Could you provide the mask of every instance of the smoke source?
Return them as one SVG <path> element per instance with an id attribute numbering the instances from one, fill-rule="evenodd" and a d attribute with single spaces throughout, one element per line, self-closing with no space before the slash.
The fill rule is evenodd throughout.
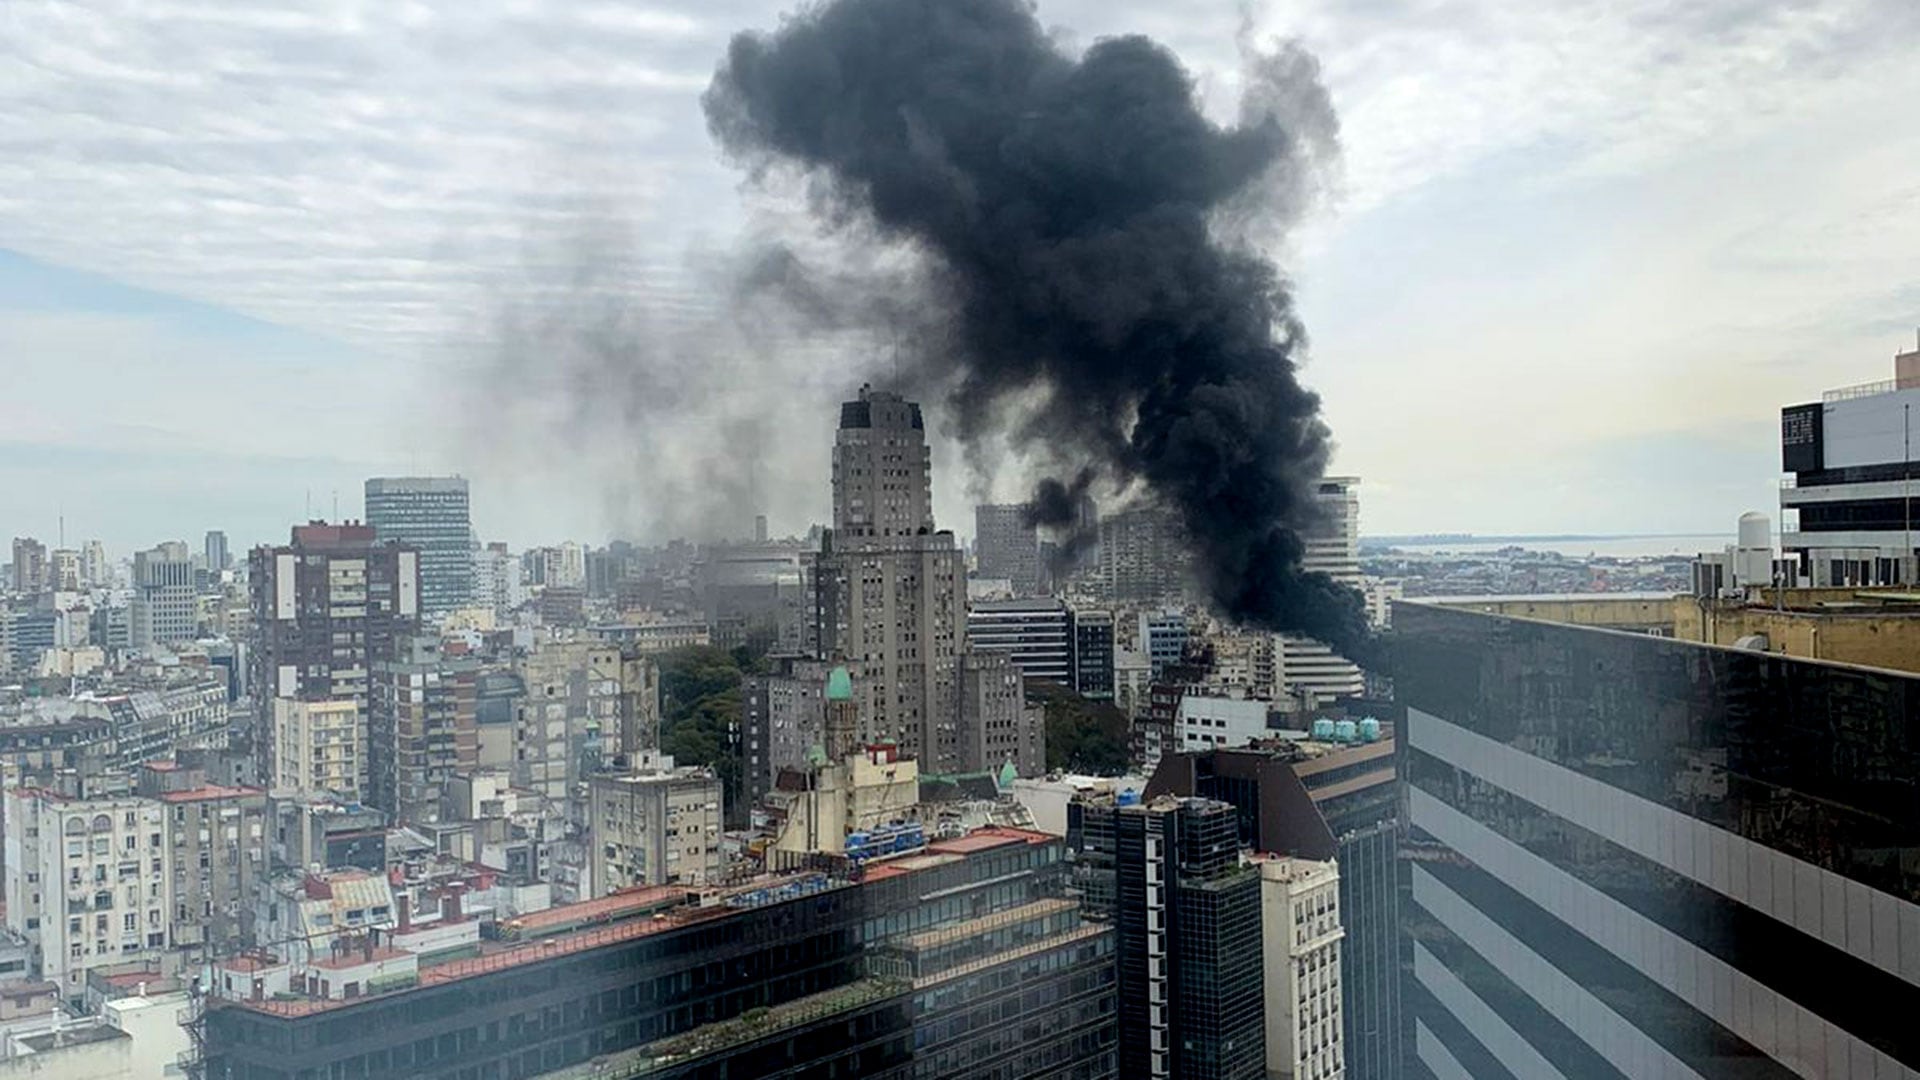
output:
<path id="1" fill-rule="evenodd" d="M 991 434 L 1037 455 L 1073 480 L 1043 479 L 1033 500 L 1039 524 L 1072 532 L 1076 497 L 1097 480 L 1106 490 L 1136 490 L 1176 510 L 1188 534 L 1204 584 L 1223 614 L 1249 626 L 1311 634 L 1359 660 L 1372 653 L 1359 594 L 1302 567 L 1303 533 L 1318 521 L 1313 494 L 1330 449 L 1316 398 L 1295 379 L 1304 336 L 1279 271 L 1242 238 L 1274 236 L 1294 220 L 1335 148 L 1337 126 L 1313 58 L 1289 46 L 1262 55 L 1244 45 L 1247 83 L 1236 124 L 1222 127 L 1201 113 L 1193 82 L 1170 51 L 1143 37 L 1105 38 L 1078 56 L 1063 51 L 1020 0 L 837 0 L 793 15 L 776 32 L 737 34 L 704 99 L 710 129 L 725 151 L 757 177 L 788 168 L 805 174 L 817 219 L 855 241 L 874 235 L 916 251 L 928 262 L 926 300 L 946 313 L 946 333 L 909 357 L 922 384 L 944 386 L 959 434 L 973 444 Z"/>

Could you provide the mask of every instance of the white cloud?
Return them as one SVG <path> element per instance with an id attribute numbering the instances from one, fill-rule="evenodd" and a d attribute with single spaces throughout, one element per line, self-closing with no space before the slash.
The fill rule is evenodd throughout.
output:
<path id="1" fill-rule="evenodd" d="M 1344 196 L 1303 241 L 1302 282 L 1319 345 L 1314 375 L 1340 428 L 1344 466 L 1382 477 L 1382 498 L 1412 500 L 1438 462 L 1485 468 L 1467 449 L 1436 456 L 1458 414 L 1492 400 L 1514 411 L 1522 439 L 1565 455 L 1631 433 L 1684 427 L 1693 408 L 1712 423 L 1737 423 L 1876 358 L 1857 354 L 1886 326 L 1914 240 L 1917 74 L 1904 50 L 1920 20 L 1910 0 L 1625 2 L 1464 0 L 1276 0 L 1258 15 L 1259 31 L 1300 37 L 1321 57 L 1343 121 Z M 777 24 L 780 5 L 765 3 L 360 2 L 356 0 L 0 4 L 0 246 L 347 341 L 390 366 L 396 387 L 433 372 L 486 321 L 476 304 L 551 288 L 538 261 L 616 220 L 634 238 L 633 255 L 606 284 L 695 319 L 704 301 L 681 253 L 734 232 L 746 217 L 735 176 L 713 158 L 697 100 L 731 32 Z M 1187 60 L 1222 116 L 1234 93 L 1238 15 L 1223 3 L 1068 0 L 1040 10 L 1079 40 L 1138 29 L 1165 40 Z M 1454 203 L 1429 222 L 1416 209 L 1447 183 L 1484 182 L 1484 244 L 1536 255 L 1559 242 L 1550 215 L 1567 214 L 1564 259 L 1533 263 L 1528 280 L 1499 281 L 1497 259 L 1455 277 L 1441 245 L 1472 235 Z M 1367 322 L 1370 280 L 1340 264 L 1354 256 L 1423 271 Z M 326 429 L 342 442 L 397 440 L 381 414 L 362 414 Z M 1759 350 L 1775 371 L 1728 394 L 1722 374 Z M 965 521 L 958 482 L 944 485 L 942 516 Z M 1819 373 L 1788 370 L 1786 358 L 1821 352 Z M 1367 229 L 1389 218 L 1407 226 L 1384 240 Z M 1618 213 L 1617 229 L 1581 216 Z M 1573 345 L 1543 364 L 1557 336 Z"/>

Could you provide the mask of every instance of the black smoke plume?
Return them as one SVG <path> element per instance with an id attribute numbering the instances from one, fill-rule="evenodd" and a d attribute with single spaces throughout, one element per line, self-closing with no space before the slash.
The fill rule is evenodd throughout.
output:
<path id="1" fill-rule="evenodd" d="M 1311 634 L 1358 658 L 1372 654 L 1359 594 L 1302 568 L 1302 533 L 1318 521 L 1313 493 L 1330 451 L 1317 398 L 1295 379 L 1303 332 L 1277 268 L 1241 238 L 1268 235 L 1292 222 L 1335 149 L 1336 122 L 1313 59 L 1293 47 L 1250 57 L 1239 119 L 1232 127 L 1212 123 L 1199 108 L 1193 81 L 1170 51 L 1141 36 L 1103 39 L 1076 57 L 1055 44 L 1021 0 L 833 0 L 791 16 L 776 32 L 737 34 L 704 99 L 710 129 L 725 151 L 757 177 L 792 168 L 804 174 L 817 218 L 856 237 L 878 236 L 917 251 L 928 263 L 929 300 L 946 311 L 947 334 L 914 352 L 924 383 L 943 387 L 963 438 L 1003 437 L 1078 476 L 1042 481 L 1035 502 L 1043 525 L 1071 528 L 1073 495 L 1097 479 L 1106 490 L 1134 490 L 1175 510 L 1187 530 L 1203 582 L 1223 614 L 1249 626 Z"/>

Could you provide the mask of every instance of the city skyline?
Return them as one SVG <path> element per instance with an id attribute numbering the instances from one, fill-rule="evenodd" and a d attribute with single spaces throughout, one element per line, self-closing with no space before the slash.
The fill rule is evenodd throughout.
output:
<path id="1" fill-rule="evenodd" d="M 21 10 L 0 54 L 24 60 L 0 85 L 26 102 L 9 121 L 24 139 L 0 208 L 0 352 L 15 360 L 0 458 L 15 512 L 0 527 L 48 539 L 64 509 L 71 536 L 104 536 L 122 551 L 220 526 L 248 544 L 343 504 L 366 476 L 460 473 L 474 479 L 478 530 L 522 545 L 559 536 L 660 538 L 689 530 L 677 507 L 697 497 L 701 441 L 637 484 L 619 477 L 658 447 L 641 440 L 602 469 L 554 453 L 546 420 L 503 419 L 503 455 L 454 421 L 456 401 L 427 394 L 477 379 L 474 356 L 498 343 L 468 322 L 491 296 L 543 296 L 540 271 L 566 270 L 585 233 L 619 247 L 607 283 L 657 311 L 690 310 L 743 231 L 794 228 L 791 207 L 764 193 L 742 200 L 705 134 L 696 100 L 726 33 L 773 19 L 771 3 L 711 14 L 677 10 L 543 16 L 538 37 L 509 33 L 525 16 L 418 12 L 417 26 L 291 12 L 228 20 L 208 15 L 176 42 L 157 15 L 108 21 L 76 9 Z M 1615 13 L 1588 27 L 1568 3 L 1511 13 L 1476 4 L 1445 20 L 1419 9 L 1268 11 L 1254 36 L 1297 35 L 1320 59 L 1342 123 L 1343 162 L 1332 191 L 1282 254 L 1313 343 L 1304 381 L 1322 395 L 1337 445 L 1332 470 L 1368 477 L 1371 527 L 1380 533 L 1698 532 L 1772 503 L 1774 404 L 1880 376 L 1888 355 L 1912 344 L 1913 296 L 1898 274 L 1914 228 L 1895 162 L 1910 157 L 1920 126 L 1897 108 L 1920 80 L 1893 45 L 1917 17 L 1909 6 L 1864 0 L 1809 17 L 1763 8 L 1671 18 Z M 721 413 L 722 431 L 763 415 L 778 467 L 745 479 L 778 534 L 826 517 L 814 478 L 826 472 L 813 418 L 886 362 L 883 353 L 793 350 Z M 1082 43 L 1126 29 L 1153 33 L 1177 51 L 1219 117 L 1239 84 L 1231 14 L 1064 2 L 1041 11 Z M 973 504 L 1025 495 L 1012 468 L 982 491 L 951 446 L 936 452 L 941 521 L 964 523 Z M 150 78 L 183 54 L 236 83 L 287 87 L 270 102 Z M 485 40 L 498 76 L 457 73 L 435 48 Z M 304 131 L 243 162 L 222 148 L 281 127 Z M 341 127 L 300 119 L 349 105 L 331 70 L 361 73 Z M 1505 413 L 1494 440 L 1457 419 L 1494 402 Z M 115 113 L 138 96 L 175 119 L 156 128 Z M 334 172 L 351 160 L 378 162 L 377 176 L 357 180 Z M 308 34 L 312 57 L 262 58 Z M 86 154 L 52 134 L 84 120 Z M 549 536 L 517 534 L 531 520 L 554 523 Z M 488 103 L 534 121 L 512 127 Z M 85 85 L 66 76 L 99 59 Z"/>

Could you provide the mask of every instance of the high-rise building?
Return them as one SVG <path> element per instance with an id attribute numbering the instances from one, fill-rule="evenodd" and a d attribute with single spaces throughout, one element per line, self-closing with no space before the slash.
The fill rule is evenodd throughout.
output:
<path id="1" fill-rule="evenodd" d="M 474 559 L 468 481 L 462 477 L 424 477 L 372 478 L 365 482 L 365 516 L 380 543 L 401 543 L 418 552 L 420 567 L 420 603 L 423 614 L 430 616 L 444 613 L 474 602 Z"/>
<path id="2" fill-rule="evenodd" d="M 1122 796 L 1082 797 L 1069 804 L 1068 843 L 1086 863 L 1081 875 L 1089 914 L 1109 918 L 1115 927 L 1121 1076 L 1180 1080 L 1261 1080 L 1266 1074 L 1261 879 L 1255 867 L 1242 863 L 1236 807 L 1216 800 L 1164 796 L 1145 803 Z"/>
<path id="3" fill-rule="evenodd" d="M 47 582 L 50 589 L 62 592 L 76 592 L 82 587 L 81 560 L 81 552 L 71 549 L 56 549 L 50 553 Z"/>
<path id="4" fill-rule="evenodd" d="M 1020 777 L 1038 776 L 1045 771 L 1044 714 L 1040 708 L 1026 706 L 1023 675 L 1007 654 L 993 650 L 972 651 L 963 655 L 958 771 L 1001 770 L 1010 763 Z"/>
<path id="5" fill-rule="evenodd" d="M 814 613 L 806 644 L 820 656 L 858 661 L 871 688 L 868 740 L 894 739 L 929 772 L 946 773 L 958 770 L 959 659 L 965 640 L 966 584 L 963 558 L 950 532 L 935 532 L 931 511 L 930 462 L 919 406 L 892 394 L 863 388 L 858 400 L 843 405 L 833 458 L 834 531 L 809 566 Z"/>
<path id="6" fill-rule="evenodd" d="M 367 725 L 358 701 L 351 698 L 315 702 L 276 697 L 273 702 L 274 769 L 268 784 L 275 796 L 334 794 L 357 801 L 361 796 L 367 768 Z"/>
<path id="7" fill-rule="evenodd" d="M 509 553 L 506 543 L 492 542 L 476 553 L 474 566 L 475 582 L 474 604 L 484 607 L 490 607 L 500 617 L 524 604 L 528 597 L 523 578 L 523 569 L 520 557 Z"/>
<path id="8" fill-rule="evenodd" d="M 1411 853 L 1405 914 L 1411 1053 L 1433 1076 L 1909 1076 L 1920 1063 L 1920 1033 L 1901 1004 L 1920 994 L 1920 916 L 1910 868 L 1896 853 L 1920 847 L 1920 819 L 1910 812 L 1920 760 L 1907 738 L 1920 697 L 1920 676 L 1431 604 L 1400 602 L 1393 611 L 1395 696 L 1406 706 L 1403 755 Z"/>
<path id="9" fill-rule="evenodd" d="M 1324 522 L 1307 535 L 1303 566 L 1309 572 L 1325 573 L 1341 584 L 1359 590 L 1362 584 L 1358 558 L 1359 518 L 1358 479 L 1350 477 L 1328 477 L 1320 481 L 1315 493 Z M 1365 689 L 1364 675 L 1353 662 L 1335 653 L 1327 644 L 1296 634 L 1279 635 L 1278 673 L 1284 693 L 1310 697 L 1315 703 L 1362 694 Z"/>
<path id="10" fill-rule="evenodd" d="M 204 558 L 207 571 L 217 574 L 231 567 L 231 557 L 225 532 L 220 530 L 208 530 L 204 538 Z"/>
<path id="11" fill-rule="evenodd" d="M 252 729 L 248 734 L 263 777 L 273 774 L 273 701 L 278 697 L 304 701 L 351 700 L 359 704 L 362 718 L 370 717 L 370 678 L 375 660 L 392 657 L 395 643 L 418 632 L 420 625 L 418 554 L 408 547 L 375 544 L 374 530 L 367 525 L 314 523 L 294 527 L 287 546 L 254 548 L 250 556 L 248 583 L 256 644 L 250 656 L 252 674 L 249 681 L 257 708 Z"/>
<path id="12" fill-rule="evenodd" d="M 1287 1078 L 1337 1078 L 1347 1076 L 1344 1058 L 1340 951 L 1343 937 L 1336 862 L 1286 858 L 1259 860 L 1262 906 L 1267 1076 Z"/>
<path id="13" fill-rule="evenodd" d="M 1073 689 L 1083 697 L 1093 700 L 1113 700 L 1115 696 L 1115 627 L 1112 612 L 1092 610 L 1077 610 L 1072 613 L 1073 657 Z"/>
<path id="14" fill-rule="evenodd" d="M 1008 580 L 1016 597 L 1036 595 L 1041 589 L 1041 571 L 1037 530 L 1030 517 L 1030 505 L 1021 504 L 983 504 L 975 507 L 975 536 L 976 578 Z"/>
<path id="15" fill-rule="evenodd" d="M 1094 583 L 1103 600 L 1114 605 L 1157 604 L 1177 601 L 1187 589 L 1191 560 L 1179 521 L 1173 512 L 1156 507 L 1140 507 L 1101 516 L 1099 527 L 1099 545 Z"/>
<path id="16" fill-rule="evenodd" d="M 621 647 L 596 641 L 545 642 L 516 659 L 514 669 L 525 689 L 518 701 L 512 774 L 514 784 L 557 801 L 567 800 L 591 773 L 612 762 L 620 747 L 623 664 Z"/>
<path id="17" fill-rule="evenodd" d="M 722 783 L 709 768 L 675 767 L 667 757 L 654 768 L 592 777 L 589 781 L 589 819 L 593 891 L 601 895 L 635 886 L 679 884 L 696 887 L 719 883 L 724 869 Z"/>
<path id="18" fill-rule="evenodd" d="M 98 540 L 89 540 L 82 549 L 81 560 L 81 572 L 83 584 L 90 587 L 104 587 L 111 584 L 112 572 L 107 560 L 103 544 Z"/>
<path id="19" fill-rule="evenodd" d="M 854 678 L 846 665 L 830 665 L 826 661 L 784 658 L 773 672 L 746 677 L 742 686 L 742 753 L 745 770 L 745 798 L 755 803 L 774 787 L 782 770 L 807 768 L 812 749 L 825 746 L 824 716 L 829 694 L 838 693 L 843 700 L 854 700 Z"/>
<path id="20" fill-rule="evenodd" d="M 1915 569 L 1916 542 L 1913 497 L 1920 419 L 1912 410 L 1920 401 L 1920 349 L 1896 355 L 1894 379 L 1825 392 L 1821 401 L 1784 407 L 1781 413 L 1782 469 L 1791 476 L 1780 485 L 1781 546 L 1786 556 L 1799 562 L 1801 578 L 1816 587 L 1853 587 L 1877 585 L 1910 585 L 1920 578 Z"/>
<path id="21" fill-rule="evenodd" d="M 399 823 L 424 824 L 438 822 L 448 782 L 455 773 L 470 771 L 478 766 L 477 683 L 481 665 L 474 657 L 447 655 L 436 636 L 420 635 L 397 641 L 390 657 L 374 660 L 370 681 L 365 784 L 366 802 L 389 813 Z"/>
<path id="22" fill-rule="evenodd" d="M 967 615 L 967 644 L 972 651 L 1004 652 L 1027 679 L 1051 682 L 1070 689 L 1074 682 L 1074 642 L 1072 613 L 1064 602 L 1050 597 L 977 602 L 970 605 Z"/>
<path id="23" fill-rule="evenodd" d="M 869 541 L 918 536 L 932 532 L 931 459 L 919 403 L 905 401 L 900 395 L 863 386 L 857 400 L 843 403 L 833 456 L 832 479 L 834 531 L 841 543 L 858 546 Z"/>
<path id="24" fill-rule="evenodd" d="M 36 539 L 15 537 L 12 542 L 12 587 L 15 592 L 26 594 L 37 594 L 46 587 L 48 571 L 47 560 L 47 550 L 44 544 Z"/>
<path id="25" fill-rule="evenodd" d="M 1180 664 L 1184 658 L 1189 639 L 1189 628 L 1185 614 L 1177 609 L 1139 614 L 1136 642 L 1140 651 L 1145 653 L 1149 661 L 1151 678 L 1158 680 L 1169 666 Z"/>
<path id="26" fill-rule="evenodd" d="M 191 640 L 198 635 L 198 604 L 194 570 L 184 543 L 168 542 L 153 549 L 136 553 L 133 564 L 133 593 L 130 603 L 132 645 L 136 648 Z"/>

